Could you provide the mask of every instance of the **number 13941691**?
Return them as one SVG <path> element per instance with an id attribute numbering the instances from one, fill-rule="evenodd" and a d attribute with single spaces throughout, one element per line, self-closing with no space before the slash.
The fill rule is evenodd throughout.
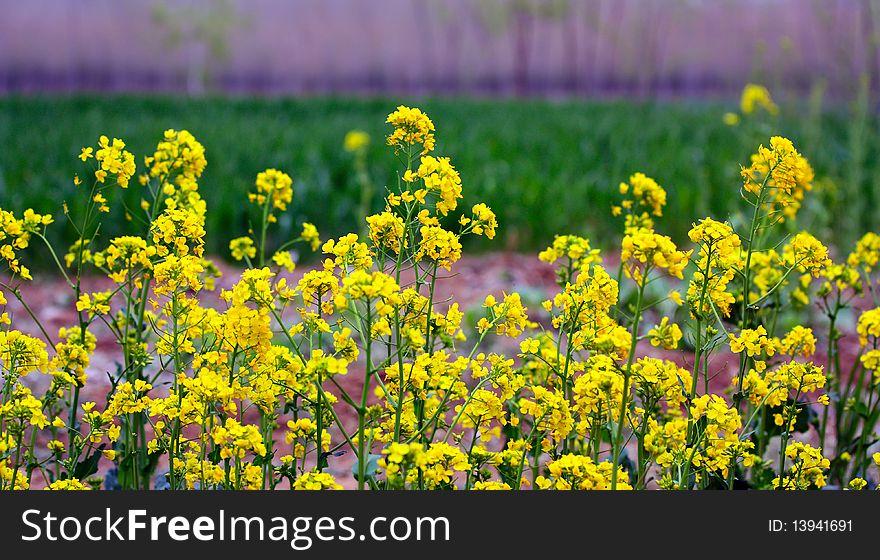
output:
<path id="1" fill-rule="evenodd" d="M 775 533 L 784 532 L 852 532 L 853 528 L 852 520 L 838 519 L 797 519 L 784 521 L 778 519 L 768 520 L 768 530 Z"/>

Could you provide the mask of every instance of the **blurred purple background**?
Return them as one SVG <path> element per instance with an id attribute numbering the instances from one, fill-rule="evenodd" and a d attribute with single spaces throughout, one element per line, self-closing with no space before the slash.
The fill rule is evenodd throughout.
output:
<path id="1" fill-rule="evenodd" d="M 21 0 L 4 2 L 0 16 L 0 92 L 139 91 L 278 93 L 368 93 L 569 94 L 696 95 L 737 92 L 746 81 L 761 81 L 777 90 L 807 92 L 821 76 L 831 95 L 850 96 L 861 77 L 867 77 L 876 91 L 880 62 L 876 30 L 880 27 L 880 3 L 876 0 L 183 0 Z"/>

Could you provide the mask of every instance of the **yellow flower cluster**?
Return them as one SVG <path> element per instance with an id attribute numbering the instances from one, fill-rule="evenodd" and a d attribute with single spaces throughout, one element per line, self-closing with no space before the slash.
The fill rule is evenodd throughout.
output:
<path id="1" fill-rule="evenodd" d="M 738 337 L 732 334 L 728 334 L 731 351 L 735 353 L 740 353 L 744 351 L 751 357 L 763 354 L 771 356 L 776 352 L 777 346 L 771 338 L 768 338 L 765 326 L 760 326 L 755 329 L 743 329 Z"/>
<path id="2" fill-rule="evenodd" d="M 793 391 L 798 395 L 802 395 L 817 391 L 825 386 L 827 380 L 822 367 L 811 363 L 801 363 L 792 361 L 784 363 L 775 369 L 763 371 L 763 366 L 760 361 L 757 368 L 750 370 L 744 380 L 743 388 L 748 391 L 749 398 L 755 406 L 779 407 L 785 403 Z"/>
<path id="3" fill-rule="evenodd" d="M 331 270 L 335 266 L 340 268 L 344 274 L 353 269 L 368 269 L 374 264 L 371 256 L 369 247 L 364 243 L 360 242 L 357 234 L 351 233 L 334 240 L 328 240 L 322 247 L 323 253 L 335 256 L 333 260 L 327 259 L 325 262 L 325 269 Z"/>
<path id="4" fill-rule="evenodd" d="M 407 170 L 402 179 L 409 184 L 421 179 L 427 191 L 435 193 L 439 199 L 436 204 L 436 209 L 444 216 L 456 209 L 458 201 L 462 196 L 462 188 L 460 176 L 450 162 L 450 158 L 444 157 L 422 156 L 420 164 L 416 171 Z M 420 198 L 417 193 L 416 198 Z"/>
<path id="5" fill-rule="evenodd" d="M 612 206 L 612 213 L 615 217 L 625 213 L 624 234 L 630 234 L 641 229 L 653 230 L 655 225 L 652 216 L 657 217 L 662 216 L 662 210 L 666 203 L 667 192 L 653 179 L 640 172 L 631 175 L 628 183 L 624 182 L 619 185 L 619 193 L 625 196 L 620 205 Z"/>
<path id="6" fill-rule="evenodd" d="M 677 348 L 682 337 L 682 332 L 679 326 L 674 323 L 669 323 L 669 317 L 663 317 L 660 324 L 648 331 L 648 337 L 652 346 L 659 347 L 669 350 L 673 350 Z"/>
<path id="7" fill-rule="evenodd" d="M 467 226 L 471 232 L 477 235 L 484 235 L 489 239 L 494 239 L 498 224 L 496 215 L 488 206 L 483 203 L 479 203 L 472 207 L 473 218 L 462 216 L 459 221 L 462 226 Z"/>
<path id="8" fill-rule="evenodd" d="M 344 138 L 343 143 L 344 150 L 348 152 L 357 152 L 365 149 L 370 144 L 370 138 L 369 134 L 361 130 L 352 130 L 347 132 Z"/>
<path id="9" fill-rule="evenodd" d="M 457 235 L 438 226 L 430 225 L 423 225 L 420 229 L 421 240 L 415 258 L 420 260 L 426 259 L 434 262 L 440 267 L 449 270 L 451 266 L 461 258 L 462 246 Z"/>
<path id="10" fill-rule="evenodd" d="M 375 246 L 384 250 L 399 254 L 401 247 L 401 243 L 408 243 L 404 238 L 405 226 L 402 218 L 390 212 L 384 212 L 367 217 L 367 221 L 369 228 L 369 237 Z"/>
<path id="11" fill-rule="evenodd" d="M 696 263 L 696 270 L 688 287 L 687 300 L 693 315 L 710 316 L 715 309 L 723 317 L 728 317 L 736 300 L 735 296 L 727 289 L 741 265 L 740 249 L 741 241 L 728 223 L 719 222 L 710 218 L 704 218 L 689 231 L 689 239 L 699 246 L 699 259 Z"/>
<path id="12" fill-rule="evenodd" d="M 29 269 L 20 263 L 18 253 L 28 248 L 32 234 L 39 234 L 41 229 L 53 222 L 51 215 L 40 215 L 29 209 L 25 211 L 21 219 L 17 219 L 13 213 L 0 208 L 0 255 L 6 262 L 11 274 L 20 276 L 24 280 L 32 279 Z"/>
<path id="13" fill-rule="evenodd" d="M 640 228 L 631 231 L 624 237 L 622 246 L 621 257 L 627 277 L 634 279 L 637 283 L 641 284 L 649 269 L 654 268 L 665 270 L 671 276 L 678 278 L 683 278 L 683 272 L 688 263 L 692 251 L 679 251 L 672 240 L 667 236 L 661 235 L 649 229 Z"/>
<path id="14" fill-rule="evenodd" d="M 229 244 L 230 254 L 236 261 L 240 261 L 246 258 L 251 259 L 255 258 L 256 254 L 256 248 L 252 239 L 247 236 L 232 239 Z"/>
<path id="15" fill-rule="evenodd" d="M 554 461 L 549 462 L 547 466 L 550 477 L 539 476 L 536 480 L 537 487 L 541 489 L 568 490 L 611 490 L 610 473 L 613 469 L 610 463 L 606 462 L 595 464 L 590 457 L 567 454 Z M 633 488 L 627 483 L 623 482 L 618 484 L 617 490 L 629 490 Z"/>
<path id="16" fill-rule="evenodd" d="M 312 471 L 304 474 L 295 480 L 292 486 L 293 490 L 305 490 L 309 491 L 330 490 L 341 490 L 344 488 L 337 483 L 330 473 L 316 472 Z"/>
<path id="17" fill-rule="evenodd" d="M 730 469 L 734 468 L 739 458 L 743 458 L 746 467 L 754 460 L 750 453 L 751 443 L 740 440 L 740 433 L 742 426 L 742 420 L 738 411 L 729 405 L 724 398 L 718 395 L 702 395 L 693 401 L 690 408 L 690 418 L 697 420 L 706 418 L 706 425 L 699 433 L 698 438 L 705 440 L 705 448 L 701 451 L 689 450 L 688 452 L 694 455 L 693 461 L 695 465 L 704 467 L 708 472 L 719 472 L 723 478 L 727 478 Z"/>
<path id="18" fill-rule="evenodd" d="M 860 316 L 857 325 L 857 332 L 859 336 L 859 340 L 862 347 L 868 346 L 869 340 L 875 347 L 880 338 L 880 308 L 876 308 L 863 312 Z"/>
<path id="19" fill-rule="evenodd" d="M 857 268 L 862 268 L 867 272 L 871 272 L 880 260 L 880 234 L 869 232 L 864 235 L 857 243 L 855 250 L 848 256 L 847 263 L 850 267 Z"/>
<path id="20" fill-rule="evenodd" d="M 90 147 L 82 149 L 79 157 L 83 161 L 90 159 L 93 155 L 99 166 L 94 175 L 98 183 L 104 183 L 108 175 L 114 175 L 119 186 L 123 188 L 127 188 L 131 178 L 136 173 L 136 166 L 133 154 L 124 149 L 126 145 L 122 140 L 115 138 L 111 141 L 103 135 L 99 138 L 97 151 Z"/>
<path id="21" fill-rule="evenodd" d="M 819 276 L 820 272 L 830 265 L 831 261 L 828 256 L 828 248 L 811 234 L 807 232 L 801 232 L 794 236 L 790 243 L 785 246 L 783 253 L 783 259 L 789 267 L 793 267 L 802 272 L 809 272 L 815 277 Z"/>
<path id="22" fill-rule="evenodd" d="M 790 220 L 796 217 L 806 193 L 813 189 L 814 172 L 808 161 L 796 149 L 790 140 L 779 136 L 775 136 L 770 139 L 769 147 L 760 146 L 757 152 L 751 156 L 751 166 L 742 168 L 741 173 L 744 180 L 744 190 L 755 196 L 757 206 L 766 208 L 767 214 L 777 221 Z"/>
<path id="23" fill-rule="evenodd" d="M 567 259 L 566 266 L 560 270 L 564 271 L 559 280 L 561 286 L 571 281 L 574 272 L 582 270 L 590 265 L 600 261 L 600 250 L 591 248 L 589 239 L 572 235 L 555 235 L 552 245 L 539 253 L 538 258 L 543 262 L 554 264 L 561 259 Z"/>
<path id="24" fill-rule="evenodd" d="M 785 448 L 785 457 L 792 460 L 792 465 L 785 476 L 773 478 L 772 484 L 775 489 L 792 490 L 806 490 L 811 487 L 822 488 L 826 485 L 825 471 L 830 467 L 830 461 L 822 455 L 822 451 L 804 443 L 794 442 Z"/>
<path id="25" fill-rule="evenodd" d="M 418 108 L 411 108 L 404 106 L 400 106 L 386 118 L 386 122 L 394 127 L 394 131 L 387 137 L 387 144 L 398 149 L 405 149 L 410 146 L 421 144 L 423 153 L 431 152 L 435 146 L 434 131 L 434 125 L 430 118 Z"/>
<path id="26" fill-rule="evenodd" d="M 20 282 L 31 277 L 20 256 L 53 220 L 30 209 L 20 216 L 0 209 L 0 251 L 7 268 L 0 302 L 0 489 L 85 489 L 101 487 L 101 473 L 111 469 L 122 488 L 323 490 L 354 486 L 364 489 L 644 489 L 822 487 L 828 481 L 856 489 L 870 486 L 868 439 L 880 363 L 880 307 L 862 312 L 855 327 L 862 349 L 851 365 L 837 342 L 850 335 L 847 309 L 866 309 L 858 298 L 877 292 L 872 272 L 880 261 L 880 235 L 866 234 L 843 264 L 832 262 L 829 248 L 807 231 L 786 238 L 773 226 L 794 217 L 813 181 L 813 170 L 788 139 L 773 137 L 743 171 L 743 196 L 753 209 L 751 230 L 732 212 L 731 224 L 707 217 L 695 221 L 681 247 L 661 232 L 667 190 L 641 172 L 620 185 L 621 202 L 612 212 L 625 215 L 619 262 L 603 256 L 584 236 L 560 235 L 537 256 L 554 271 L 557 285 L 534 311 L 532 294 L 514 292 L 486 296 L 481 306 L 464 307 L 439 284 L 460 259 L 466 235 L 496 237 L 500 225 L 494 210 L 479 202 L 461 210 L 462 181 L 450 158 L 433 155 L 435 124 L 419 109 L 401 106 L 387 118 L 392 130 L 386 139 L 400 160 L 399 179 L 376 214 L 365 208 L 362 234 L 350 233 L 322 242 L 315 226 L 306 222 L 296 239 L 279 240 L 267 230 L 293 202 L 293 179 L 275 168 L 261 172 L 249 197 L 259 221 L 247 235 L 230 239 L 229 251 L 242 268 L 213 296 L 217 268 L 205 256 L 207 206 L 197 185 L 207 164 L 204 147 L 187 131 L 168 130 L 145 163 L 141 231 L 104 241 L 99 234 L 102 210 L 110 205 L 99 184 L 111 175 L 124 187 L 135 170 L 123 141 L 102 139 L 99 150 L 84 148 L 81 158 L 100 162 L 83 232 L 58 263 L 72 290 L 76 322 L 51 333 L 11 315 L 7 295 L 21 300 Z M 99 372 L 98 336 L 113 337 L 119 365 L 103 406 L 80 397 Z M 291 281 L 299 241 L 323 253 L 323 262 Z M 343 144 L 365 165 L 369 136 L 353 130 Z M 829 322 L 799 323 L 797 313 L 812 301 Z M 354 458 L 352 481 L 334 478 L 342 455 Z M 94 270 L 110 279 L 109 287 L 87 287 L 82 280 Z M 743 113 L 773 102 L 756 89 Z M 728 368 L 732 372 L 729 394 L 713 390 Z M 823 366 L 809 361 L 827 344 Z M 820 448 L 798 441 L 816 434 Z"/>
<path id="27" fill-rule="evenodd" d="M 207 165 L 204 148 L 189 131 L 169 129 L 164 132 L 162 141 L 159 142 L 153 155 L 145 158 L 145 163 L 149 170 L 149 176 L 153 178 L 166 178 L 163 183 L 173 179 L 175 187 L 185 192 L 195 191 L 197 187 L 194 182 L 200 177 Z"/>
<path id="28" fill-rule="evenodd" d="M 759 108 L 764 110 L 769 114 L 774 115 L 778 113 L 778 107 L 773 100 L 768 89 L 764 86 L 750 83 L 745 86 L 741 94 L 740 108 L 743 114 L 748 115 L 752 114 Z"/>
<path id="29" fill-rule="evenodd" d="M 277 220 L 271 210 L 276 209 L 283 212 L 287 209 L 287 205 L 291 203 L 293 197 L 292 180 L 289 175 L 276 169 L 268 169 L 257 174 L 256 182 L 256 192 L 248 194 L 249 200 L 262 207 L 268 203 L 271 203 L 271 209 L 267 209 L 267 218 L 270 223 Z"/>

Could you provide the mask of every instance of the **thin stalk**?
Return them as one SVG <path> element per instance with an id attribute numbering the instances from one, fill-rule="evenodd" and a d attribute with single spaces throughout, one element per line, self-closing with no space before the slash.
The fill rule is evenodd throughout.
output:
<path id="1" fill-rule="evenodd" d="M 641 318 L 641 308 L 649 267 L 646 266 L 639 286 L 632 329 L 632 340 L 627 363 L 624 373 L 624 381 L 620 412 L 617 428 L 613 438 L 612 453 L 612 468 L 611 489 L 615 491 L 617 487 L 618 467 L 623 439 L 623 430 L 626 419 L 626 415 L 629 404 L 630 381 L 638 340 L 638 331 Z"/>

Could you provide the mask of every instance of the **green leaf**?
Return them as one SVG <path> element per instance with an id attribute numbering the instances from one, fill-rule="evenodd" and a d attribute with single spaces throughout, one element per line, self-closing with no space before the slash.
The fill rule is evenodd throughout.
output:
<path id="1" fill-rule="evenodd" d="M 252 463 L 253 465 L 258 466 L 262 466 L 267 464 L 271 465 L 275 452 L 273 449 L 271 452 L 268 452 L 264 455 L 260 456 L 256 456 Z"/>
<path id="2" fill-rule="evenodd" d="M 805 433 L 809 430 L 811 426 L 818 426 L 819 418 L 817 413 L 803 401 L 795 401 L 789 397 L 785 404 L 775 407 L 767 407 L 767 425 L 765 429 L 767 436 L 775 436 L 782 433 L 782 426 L 778 426 L 774 421 L 774 414 L 782 414 L 784 419 L 788 414 L 786 408 L 794 404 L 798 408 L 796 422 L 791 432 L 800 433 Z"/>
<path id="3" fill-rule="evenodd" d="M 365 467 L 365 479 L 367 480 L 374 477 L 378 471 L 378 460 L 383 456 L 376 454 L 369 454 L 367 457 L 367 461 Z M 352 473 L 356 480 L 359 480 L 358 462 L 355 462 L 352 467 Z"/>
<path id="4" fill-rule="evenodd" d="M 106 445 L 107 444 L 101 444 L 93 453 L 83 460 L 78 463 L 75 468 L 73 473 L 73 477 L 82 480 L 96 473 L 98 469 L 98 462 L 102 452 Z"/>

